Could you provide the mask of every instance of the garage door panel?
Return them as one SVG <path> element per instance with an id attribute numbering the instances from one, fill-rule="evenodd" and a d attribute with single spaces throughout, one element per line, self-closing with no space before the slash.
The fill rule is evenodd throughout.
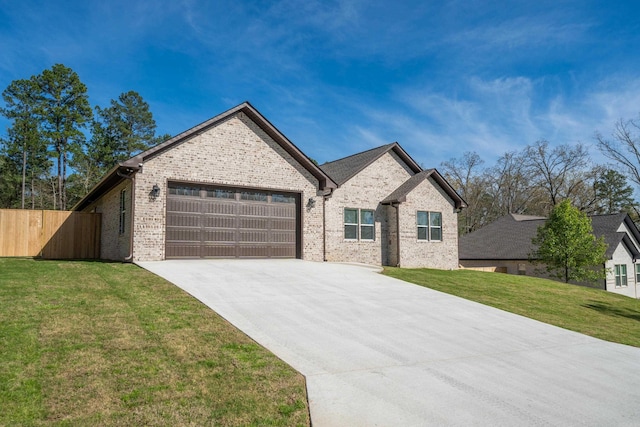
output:
<path id="1" fill-rule="evenodd" d="M 271 229 L 274 230 L 290 230 L 295 232 L 296 227 L 296 223 L 295 219 L 272 219 L 271 222 Z"/>
<path id="2" fill-rule="evenodd" d="M 235 243 L 237 239 L 236 238 L 237 233 L 235 229 L 231 230 L 206 230 L 202 233 L 204 245 L 205 244 L 213 242 L 224 243 Z"/>
<path id="3" fill-rule="evenodd" d="M 298 253 L 298 234 L 299 197 L 293 194 L 210 187 L 204 185 L 170 184 L 167 205 L 166 258 L 230 258 L 237 257 L 266 258 L 270 257 L 295 258 Z"/>
<path id="4" fill-rule="evenodd" d="M 239 243 L 247 242 L 256 243 L 269 243 L 269 235 L 268 231 L 264 230 L 240 230 L 238 234 L 239 239 Z"/>
<path id="5" fill-rule="evenodd" d="M 167 240 L 177 242 L 198 242 L 198 245 L 201 240 L 201 229 L 199 228 L 188 229 L 184 228 L 167 228 Z"/>
<path id="6" fill-rule="evenodd" d="M 295 231 L 287 232 L 279 231 L 281 232 L 272 232 L 271 237 L 271 242 L 274 243 L 284 243 L 295 244 L 296 238 L 296 236 Z"/>
<path id="7" fill-rule="evenodd" d="M 233 201 L 231 201 L 224 199 L 213 201 L 209 199 L 203 202 L 204 208 L 203 212 L 207 214 L 236 215 L 237 204 Z"/>
<path id="8" fill-rule="evenodd" d="M 203 227 L 212 228 L 233 228 L 233 229 L 237 228 L 237 216 L 211 216 L 207 215 L 202 218 L 202 223 Z"/>
<path id="9" fill-rule="evenodd" d="M 262 217 L 269 216 L 269 206 L 261 204 L 256 204 L 248 202 L 243 204 L 238 204 L 238 215 L 243 216 L 258 216 Z"/>
<path id="10" fill-rule="evenodd" d="M 201 215 L 197 214 L 185 213 L 176 213 L 172 212 L 167 215 L 167 227 L 189 227 L 200 228 L 202 219 L 201 220 Z"/>
<path id="11" fill-rule="evenodd" d="M 201 248 L 201 258 L 237 258 L 237 250 L 235 244 L 231 245 L 225 245 L 218 244 L 214 245 L 203 245 Z"/>
<path id="12" fill-rule="evenodd" d="M 274 205 L 269 206 L 270 211 L 269 216 L 273 218 L 295 218 L 296 210 L 295 205 L 278 205 L 274 204 Z"/>
<path id="13" fill-rule="evenodd" d="M 270 257 L 271 251 L 272 253 L 270 246 L 258 245 L 250 245 L 244 244 L 238 246 L 238 258 L 265 258 Z"/>
<path id="14" fill-rule="evenodd" d="M 270 220 L 267 218 L 238 217 L 238 228 L 243 229 L 268 229 Z"/>
<path id="15" fill-rule="evenodd" d="M 171 212 L 181 212 L 185 213 L 190 212 L 200 212 L 202 203 L 201 203 L 200 199 L 192 197 L 182 197 L 184 198 L 176 197 L 172 197 L 167 200 L 167 210 Z"/>
<path id="16" fill-rule="evenodd" d="M 200 244 L 186 244 L 182 243 L 176 244 L 172 243 L 166 245 L 166 257 L 171 258 L 196 258 L 200 257 Z"/>

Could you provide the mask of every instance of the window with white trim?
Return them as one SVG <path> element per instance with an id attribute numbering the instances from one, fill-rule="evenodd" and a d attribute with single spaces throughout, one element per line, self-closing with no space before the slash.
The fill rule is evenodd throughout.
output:
<path id="1" fill-rule="evenodd" d="M 417 239 L 424 241 L 442 241 L 442 214 L 439 212 L 421 211 L 417 211 L 416 219 L 417 231 Z"/>
<path id="2" fill-rule="evenodd" d="M 429 223 L 429 213 L 425 211 L 417 211 L 417 240 L 423 240 L 428 241 Z"/>
<path id="3" fill-rule="evenodd" d="M 358 240 L 358 209 L 354 209 L 344 208 L 344 238 L 347 240 Z"/>
<path id="4" fill-rule="evenodd" d="M 375 241 L 375 211 L 371 210 L 351 208 L 344 208 L 344 236 L 345 240 Z"/>
<path id="5" fill-rule="evenodd" d="M 124 234 L 125 230 L 126 208 L 126 190 L 122 189 L 120 193 L 120 198 L 119 221 L 119 234 Z"/>
<path id="6" fill-rule="evenodd" d="M 636 276 L 636 283 L 640 283 L 640 264 L 635 264 Z"/>
<path id="7" fill-rule="evenodd" d="M 626 264 L 617 264 L 619 265 L 615 265 L 615 286 L 618 287 L 625 287 L 628 285 L 627 280 L 627 268 Z"/>
<path id="8" fill-rule="evenodd" d="M 360 210 L 360 239 L 363 240 L 373 241 L 375 238 L 374 210 L 366 210 L 362 209 L 364 210 Z"/>

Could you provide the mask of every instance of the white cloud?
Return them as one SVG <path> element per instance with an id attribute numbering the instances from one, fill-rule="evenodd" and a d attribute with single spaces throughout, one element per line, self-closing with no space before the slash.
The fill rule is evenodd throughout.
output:
<path id="1" fill-rule="evenodd" d="M 502 22 L 491 22 L 449 35 L 444 42 L 467 46 L 475 50 L 503 50 L 528 49 L 552 46 L 561 47 L 581 41 L 586 33 L 591 27 L 590 23 L 573 22 L 565 23 L 559 22 L 555 16 L 544 15 L 536 17 L 522 16 L 509 19 Z"/>
<path id="2" fill-rule="evenodd" d="M 632 80 L 618 79 L 615 84 L 604 82 L 595 85 L 592 91 L 579 93 L 571 97 L 559 94 L 550 98 L 540 96 L 545 82 L 541 80 L 536 81 L 523 77 L 504 78 L 489 80 L 473 77 L 454 94 L 439 92 L 429 87 L 405 87 L 398 90 L 395 97 L 398 103 L 379 105 L 363 102 L 360 107 L 364 118 L 362 122 L 351 128 L 351 134 L 373 146 L 397 140 L 427 166 L 434 166 L 452 157 L 460 157 L 464 151 L 476 151 L 490 164 L 505 152 L 518 150 L 541 139 L 546 139 L 553 145 L 582 143 L 592 147 L 594 131 L 598 130 L 607 135 L 618 118 L 637 118 L 640 111 L 640 79 Z M 602 162 L 602 157 L 592 148 L 593 161 Z"/>

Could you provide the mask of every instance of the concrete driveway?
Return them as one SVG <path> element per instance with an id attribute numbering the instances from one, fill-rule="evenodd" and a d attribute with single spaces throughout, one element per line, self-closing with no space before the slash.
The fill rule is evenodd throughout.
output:
<path id="1" fill-rule="evenodd" d="M 640 349 L 606 342 L 377 274 L 375 269 L 360 266 L 288 260 L 190 260 L 182 261 L 140 262 L 141 266 L 169 280 L 197 298 L 306 376 L 313 426 L 379 426 L 478 425 L 495 426 L 554 425 L 563 426 L 580 425 L 603 426 L 640 425 Z"/>

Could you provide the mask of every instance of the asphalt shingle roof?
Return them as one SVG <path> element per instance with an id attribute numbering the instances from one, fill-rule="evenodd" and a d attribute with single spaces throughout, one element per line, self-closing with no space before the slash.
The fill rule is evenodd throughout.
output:
<path id="1" fill-rule="evenodd" d="M 400 202 L 405 200 L 407 195 L 424 180 L 428 178 L 431 174 L 435 172 L 435 169 L 429 169 L 414 175 L 402 184 L 380 203 L 385 204 L 395 202 Z"/>
<path id="2" fill-rule="evenodd" d="M 335 161 L 325 163 L 319 166 L 324 172 L 328 175 L 339 185 L 343 184 L 390 149 L 397 145 L 396 143 L 392 143 L 349 156 Z"/>
<path id="3" fill-rule="evenodd" d="M 393 150 L 408 167 L 412 169 L 415 174 L 402 184 L 380 203 L 386 204 L 405 201 L 408 194 L 425 179 L 431 176 L 435 179 L 438 185 L 451 197 L 455 204 L 456 208 L 462 208 L 467 206 L 465 202 L 435 169 L 424 170 L 412 159 L 404 151 L 397 142 L 394 142 L 331 162 L 320 165 L 320 169 L 332 179 L 336 183 L 341 186 L 350 179 L 379 158 L 386 153 Z"/>
<path id="4" fill-rule="evenodd" d="M 531 241 L 537 233 L 538 227 L 543 225 L 546 219 L 539 217 L 511 214 L 502 217 L 480 229 L 460 237 L 459 242 L 459 258 L 469 260 L 491 259 L 502 260 L 525 260 L 529 258 L 529 254 L 535 249 Z M 591 216 L 594 233 L 597 237 L 603 236 L 608 246 L 606 255 L 609 259 L 627 233 L 617 231 L 628 216 L 624 213 L 616 214 Z M 632 223 L 630 227 L 635 227 Z"/>

